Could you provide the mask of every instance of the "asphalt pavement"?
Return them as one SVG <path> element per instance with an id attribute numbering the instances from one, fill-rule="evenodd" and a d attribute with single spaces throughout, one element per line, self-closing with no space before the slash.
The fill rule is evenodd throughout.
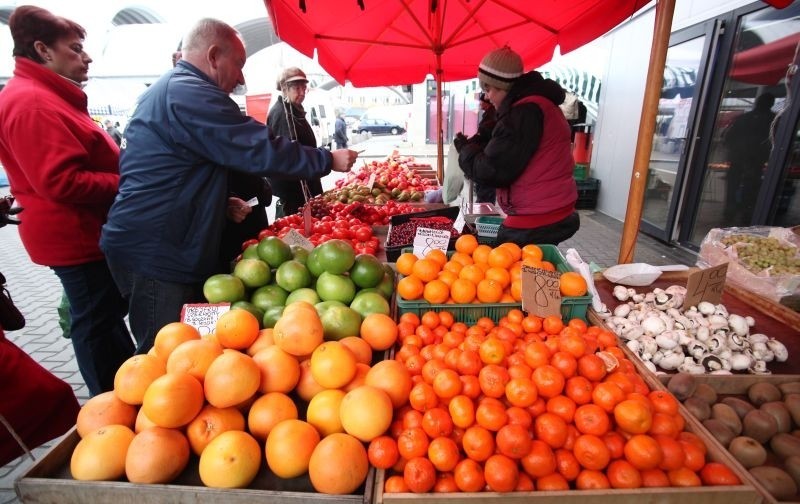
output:
<path id="1" fill-rule="evenodd" d="M 48 268 L 31 262 L 21 243 L 16 225 L 0 228 L 0 269 L 7 279 L 7 286 L 16 304 L 26 317 L 27 323 L 25 329 L 6 333 L 8 338 L 27 352 L 43 366 L 70 384 L 81 403 L 88 399 L 89 394 L 78 370 L 70 340 L 64 338 L 59 327 L 57 309 L 61 295 L 61 286 L 55 274 Z M 616 264 L 620 242 L 622 222 L 591 210 L 580 210 L 581 228 L 575 236 L 558 247 L 563 252 L 574 247 L 584 260 L 605 267 Z M 696 255 L 639 234 L 634 257 L 635 262 L 646 262 L 654 265 L 677 264 L 695 265 Z M 24 456 L 0 468 L 0 504 L 19 502 L 13 490 L 14 480 L 25 472 L 34 462 Z M 385 137 L 366 145 L 365 159 L 386 156 L 387 148 L 397 146 L 402 153 L 413 152 L 408 145 L 403 145 L 402 137 Z M 55 440 L 31 452 L 38 459 L 59 440 Z M 0 195 L 8 194 L 8 187 L 0 187 Z M 429 147 L 419 158 L 431 155 Z M 332 180 L 325 180 L 324 186 L 332 186 Z"/>

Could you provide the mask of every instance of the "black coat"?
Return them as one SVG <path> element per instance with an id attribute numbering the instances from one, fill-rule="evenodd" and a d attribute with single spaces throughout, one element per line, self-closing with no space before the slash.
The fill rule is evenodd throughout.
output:
<path id="1" fill-rule="evenodd" d="M 316 148 L 316 138 L 312 129 L 305 116 L 305 111 L 296 105 L 289 103 L 289 111 L 293 121 L 293 128 L 290 128 L 283 97 L 279 96 L 268 115 L 267 124 L 276 136 L 283 136 L 297 140 L 300 144 Z M 300 182 L 294 179 L 284 179 L 270 176 L 269 181 L 274 195 L 279 197 L 283 206 L 284 215 L 296 214 L 305 202 Z M 306 181 L 312 196 L 318 195 L 322 193 L 321 179 L 317 178 Z"/>
<path id="2" fill-rule="evenodd" d="M 497 188 L 508 187 L 522 174 L 527 164 L 538 148 L 543 132 L 543 114 L 541 109 L 536 103 L 527 103 L 512 107 L 515 102 L 527 96 L 536 95 L 543 96 L 559 106 L 564 100 L 565 92 L 555 81 L 543 78 L 537 71 L 531 71 L 517 79 L 497 111 L 496 120 L 489 142 L 483 146 L 477 142 L 468 142 L 459 149 L 459 164 L 466 177 L 478 183 Z"/>

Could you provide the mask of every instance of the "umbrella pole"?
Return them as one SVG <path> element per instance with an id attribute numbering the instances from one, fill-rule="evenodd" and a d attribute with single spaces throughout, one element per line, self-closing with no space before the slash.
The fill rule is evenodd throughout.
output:
<path id="1" fill-rule="evenodd" d="M 437 128 L 437 175 L 441 185 L 443 182 L 444 172 L 443 133 L 442 106 L 442 83 L 441 78 L 442 71 L 437 69 L 436 84 Z M 439 67 L 441 62 L 439 54 L 437 57 L 437 63 Z"/>
<path id="2" fill-rule="evenodd" d="M 656 7 L 655 24 L 643 103 L 627 206 L 620 247 L 618 261 L 621 264 L 632 262 L 642 214 L 642 210 L 657 115 L 663 80 L 663 75 L 671 31 L 675 0 L 658 0 Z"/>

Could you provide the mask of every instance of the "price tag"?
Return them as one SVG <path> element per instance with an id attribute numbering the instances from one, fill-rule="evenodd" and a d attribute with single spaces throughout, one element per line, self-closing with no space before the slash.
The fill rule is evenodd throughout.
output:
<path id="1" fill-rule="evenodd" d="M 257 197 L 253 197 L 246 202 L 246 205 L 250 207 L 255 207 L 257 204 L 258 206 L 258 199 Z"/>
<path id="2" fill-rule="evenodd" d="M 374 185 L 376 178 L 376 172 L 372 172 L 366 184 L 369 189 L 372 189 Z"/>
<path id="3" fill-rule="evenodd" d="M 304 232 L 305 236 L 310 236 L 311 234 L 313 219 L 311 212 L 311 204 L 306 204 L 303 208 L 303 214 Z"/>
<path id="4" fill-rule="evenodd" d="M 463 230 L 466 223 L 462 210 L 460 210 L 458 215 L 453 224 L 453 228 L 457 230 L 459 233 L 463 233 Z"/>
<path id="5" fill-rule="evenodd" d="M 413 252 L 418 257 L 424 257 L 431 249 L 439 249 L 446 253 L 448 248 L 451 232 L 446 230 L 442 230 L 422 227 L 418 227 L 413 242 Z"/>
<path id="6" fill-rule="evenodd" d="M 687 294 L 684 300 L 683 308 L 685 309 L 691 306 L 695 306 L 702 301 L 706 301 L 716 304 L 720 302 L 725 284 L 728 262 L 719 265 L 698 271 L 689 275 L 687 282 Z"/>
<path id="7" fill-rule="evenodd" d="M 280 239 L 290 246 L 294 245 L 298 245 L 307 250 L 312 250 L 314 247 L 312 243 L 304 236 L 296 230 L 292 228 Z"/>
<path id="8" fill-rule="evenodd" d="M 559 273 L 523 265 L 521 272 L 522 294 L 522 310 L 540 317 L 545 317 L 551 315 L 561 315 L 561 299 Z"/>
<path id="9" fill-rule="evenodd" d="M 220 316 L 230 310 L 230 303 L 217 303 L 215 304 L 201 303 L 195 304 L 184 304 L 181 310 L 180 321 L 192 326 L 198 330 L 201 336 L 204 336 L 215 333 L 216 323 Z"/>

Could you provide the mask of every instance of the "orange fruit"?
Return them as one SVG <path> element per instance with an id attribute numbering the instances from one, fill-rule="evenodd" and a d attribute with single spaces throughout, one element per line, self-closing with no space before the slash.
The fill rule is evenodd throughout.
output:
<path id="1" fill-rule="evenodd" d="M 345 385 L 351 381 L 356 373 L 356 360 L 355 356 L 348 348 L 337 341 L 327 341 L 318 346 L 313 352 L 311 356 L 311 372 L 314 380 L 325 388 L 332 389 L 336 389 Z M 299 377 L 299 365 L 298 367 L 298 379 Z"/>
<path id="2" fill-rule="evenodd" d="M 359 362 L 356 365 L 356 373 L 352 380 L 344 386 L 339 389 L 343 391 L 348 392 L 365 384 L 366 375 L 370 369 L 370 366 Z"/>
<path id="3" fill-rule="evenodd" d="M 365 317 L 360 326 L 360 336 L 371 346 L 373 350 L 386 350 L 392 347 L 397 340 L 398 332 L 397 325 L 390 316 L 379 313 L 371 313 Z"/>
<path id="4" fill-rule="evenodd" d="M 218 342 L 208 339 L 201 339 L 199 340 L 190 340 L 182 343 L 175 348 L 170 354 L 166 364 L 166 372 L 186 372 L 203 382 L 209 366 L 223 352 L 223 348 Z"/>
<path id="5" fill-rule="evenodd" d="M 440 304 L 445 302 L 450 296 L 450 287 L 442 280 L 435 279 L 425 284 L 423 291 L 423 298 L 431 304 Z"/>
<path id="6" fill-rule="evenodd" d="M 401 275 L 408 276 L 412 274 L 412 269 L 414 264 L 418 259 L 413 253 L 407 252 L 401 254 L 396 261 L 395 265 L 397 270 Z"/>
<path id="7" fill-rule="evenodd" d="M 461 264 L 462 266 L 466 266 L 474 263 L 474 261 L 471 254 L 467 254 L 459 251 L 453 253 L 450 257 L 450 262 L 455 262 Z"/>
<path id="8" fill-rule="evenodd" d="M 201 337 L 197 329 L 190 325 L 182 322 L 173 322 L 165 325 L 157 332 L 154 341 L 153 350 L 156 356 L 166 361 L 171 351 L 181 343 L 193 339 L 200 339 Z"/>
<path id="9" fill-rule="evenodd" d="M 296 357 L 273 345 L 262 350 L 255 354 L 252 358 L 259 370 L 261 376 L 258 391 L 262 393 L 275 392 L 291 392 L 298 383 L 300 376 L 300 366 Z"/>
<path id="10" fill-rule="evenodd" d="M 461 269 L 458 274 L 459 278 L 467 280 L 477 285 L 479 282 L 485 278 L 485 274 L 483 269 L 479 266 L 475 264 L 471 264 L 473 265 L 468 265 Z"/>
<path id="11" fill-rule="evenodd" d="M 495 454 L 485 461 L 484 468 L 484 475 L 487 485 L 492 491 L 501 492 L 511 492 L 516 488 L 519 477 L 519 471 L 517 462 L 504 454 Z"/>
<path id="12" fill-rule="evenodd" d="M 606 473 L 612 488 L 620 489 L 621 488 L 640 488 L 642 485 L 642 476 L 638 469 L 625 460 L 620 459 L 611 461 L 607 468 Z"/>
<path id="13" fill-rule="evenodd" d="M 260 326 L 260 322 L 253 314 L 246 310 L 233 309 L 222 314 L 217 321 L 215 327 L 215 335 L 219 344 L 226 348 L 231 348 L 239 350 L 245 350 L 256 340 L 259 334 Z"/>
<path id="14" fill-rule="evenodd" d="M 73 451 L 70 462 L 70 471 L 73 478 L 77 480 L 105 480 L 112 481 L 120 478 L 125 475 L 126 455 L 129 447 L 135 436 L 134 432 L 127 426 L 114 424 L 105 426 L 89 433 L 78 442 Z"/>
<path id="15" fill-rule="evenodd" d="M 563 296 L 584 296 L 588 289 L 586 281 L 583 276 L 576 272 L 566 272 L 559 275 L 560 291 Z"/>
<path id="16" fill-rule="evenodd" d="M 369 462 L 367 452 L 362 443 L 353 436 L 343 433 L 334 433 L 321 440 L 314 449 L 309 461 L 308 472 L 312 485 L 318 492 L 330 494 L 351 494 L 365 481 L 369 468 Z"/>
<path id="17" fill-rule="evenodd" d="M 273 336 L 275 344 L 283 350 L 295 356 L 309 356 L 317 346 L 323 342 L 323 327 L 316 309 L 311 304 L 301 301 L 297 301 L 286 306 L 283 313 L 274 326 Z"/>
<path id="18" fill-rule="evenodd" d="M 462 278 L 457 278 L 450 286 L 450 296 L 455 303 L 464 304 L 470 303 L 474 300 L 477 293 L 477 289 L 475 284 L 469 280 Z"/>
<path id="19" fill-rule="evenodd" d="M 507 269 L 495 267 L 490 267 L 485 273 L 485 278 L 491 280 L 498 282 L 504 289 L 511 284 L 511 277 L 509 272 Z"/>
<path id="20" fill-rule="evenodd" d="M 538 246 L 534 244 L 527 244 L 521 248 L 522 258 L 524 259 L 529 257 L 535 260 L 539 261 L 543 260 L 543 253 L 542 249 Z"/>
<path id="21" fill-rule="evenodd" d="M 298 396 L 305 401 L 310 401 L 312 397 L 324 389 L 321 385 L 314 380 L 310 368 L 310 359 L 306 359 L 300 362 L 300 378 L 295 388 L 295 390 Z"/>
<path id="22" fill-rule="evenodd" d="M 440 281 L 450 288 L 454 281 L 458 279 L 458 274 L 451 271 L 446 271 L 444 270 L 438 274 L 437 280 Z M 424 294 L 424 289 L 423 292 Z"/>
<path id="23" fill-rule="evenodd" d="M 500 247 L 494 247 L 489 253 L 486 260 L 490 267 L 496 267 L 508 270 L 515 261 L 514 257 L 508 248 Z"/>
<path id="24" fill-rule="evenodd" d="M 413 385 L 410 373 L 404 365 L 396 360 L 391 359 L 378 362 L 367 371 L 364 384 L 383 390 L 388 395 L 394 408 L 399 408 L 407 402 L 410 391 Z"/>
<path id="25" fill-rule="evenodd" d="M 405 276 L 398 281 L 396 288 L 398 295 L 405 300 L 416 300 L 422 297 L 424 290 L 424 285 L 422 281 L 415 276 Z"/>
<path id="26" fill-rule="evenodd" d="M 206 374 L 203 386 L 205 397 L 210 404 L 220 408 L 235 406 L 251 398 L 259 389 L 261 382 L 261 369 L 252 357 L 235 350 L 227 349 L 211 363 Z M 147 416 L 158 423 L 148 412 Z"/>
<path id="27" fill-rule="evenodd" d="M 595 470 L 601 470 L 605 468 L 610 461 L 610 453 L 604 441 L 598 437 L 590 434 L 582 434 L 575 440 L 573 448 L 573 453 L 578 461 L 584 469 Z"/>
<path id="28" fill-rule="evenodd" d="M 663 451 L 658 441 L 649 435 L 637 434 L 628 439 L 624 448 L 624 453 L 626 460 L 639 470 L 654 469 L 659 467 L 663 460 Z"/>
<path id="29" fill-rule="evenodd" d="M 260 330 L 258 336 L 251 346 L 247 348 L 246 353 L 251 356 L 255 355 L 259 351 L 267 347 L 274 345 L 274 334 L 273 336 L 274 328 L 265 328 Z"/>
<path id="30" fill-rule="evenodd" d="M 431 259 L 420 259 L 413 264 L 412 269 L 412 275 L 424 282 L 429 282 L 435 279 L 441 269 L 441 265 L 437 262 Z"/>
<path id="31" fill-rule="evenodd" d="M 162 375 L 151 383 L 144 395 L 141 408 L 146 417 L 159 426 L 170 428 L 178 428 L 190 423 L 201 410 L 204 404 L 203 385 L 195 378 L 187 373 L 177 372 Z"/>
<path id="32" fill-rule="evenodd" d="M 370 345 L 365 340 L 358 336 L 348 336 L 338 341 L 346 346 L 356 357 L 357 362 L 369 365 L 372 361 L 372 353 L 373 351 Z"/>
<path id="33" fill-rule="evenodd" d="M 653 417 L 652 413 L 648 405 L 639 400 L 633 399 L 627 399 L 618 403 L 614 408 L 614 418 L 619 429 L 630 434 L 643 434 L 649 431 L 652 425 Z"/>
<path id="34" fill-rule="evenodd" d="M 464 267 L 464 264 L 453 260 L 449 260 L 442 268 L 442 273 L 446 271 L 451 272 L 457 275 L 460 270 Z M 440 275 L 441 277 L 441 272 Z"/>
<path id="35" fill-rule="evenodd" d="M 207 403 L 198 414 L 186 427 L 186 435 L 192 450 L 196 455 L 200 455 L 207 445 L 216 437 L 223 432 L 231 430 L 245 430 L 245 419 L 241 411 L 234 407 L 224 408 L 217 408 Z"/>
<path id="36" fill-rule="evenodd" d="M 297 407 L 292 399 L 284 393 L 272 392 L 263 395 L 255 400 L 251 406 L 248 413 L 247 424 L 248 431 L 259 440 L 265 441 L 271 430 L 279 423 L 284 420 L 293 419 L 298 419 L 298 413 Z"/>
<path id="37" fill-rule="evenodd" d="M 279 422 L 270 432 L 266 440 L 265 453 L 267 464 L 274 474 L 281 478 L 287 479 L 299 476 L 307 472 L 311 455 L 320 440 L 320 435 L 314 426 L 304 421 L 296 419 L 290 419 Z"/>
<path id="38" fill-rule="evenodd" d="M 472 258 L 475 263 L 488 263 L 488 257 L 492 249 L 489 245 L 484 244 L 480 244 L 473 250 L 472 254 Z"/>
<path id="39" fill-rule="evenodd" d="M 146 483 L 150 484 L 159 483 L 169 483 L 179 476 L 188 463 L 190 454 L 189 442 L 184 434 L 177 430 L 158 427 L 153 427 L 137 434 L 130 443 L 126 454 L 125 465 L 125 475 L 130 483 Z"/>
<path id="40" fill-rule="evenodd" d="M 436 469 L 438 471 L 445 472 L 453 470 L 461 458 L 459 448 L 455 441 L 448 437 L 436 437 L 430 443 L 428 447 L 427 454 L 428 458 Z"/>
<path id="41" fill-rule="evenodd" d="M 80 437 L 86 437 L 88 434 L 108 425 L 117 424 L 124 425 L 130 428 L 134 427 L 137 415 L 137 411 L 135 407 L 119 399 L 112 390 L 97 395 L 89 399 L 83 406 L 78 413 L 76 424 L 77 431 Z"/>
<path id="42" fill-rule="evenodd" d="M 321 437 L 337 432 L 344 432 L 340 418 L 340 408 L 341 402 L 346 393 L 342 390 L 334 389 L 324 390 L 314 396 L 309 403 L 306 412 L 306 421 L 317 429 Z"/>
<path id="43" fill-rule="evenodd" d="M 477 248 L 479 244 L 476 237 L 473 235 L 467 234 L 463 234 L 455 241 L 455 247 L 456 251 L 462 253 L 471 255 L 476 248 Z"/>
<path id="44" fill-rule="evenodd" d="M 387 435 L 383 435 L 372 440 L 368 446 L 367 452 L 370 464 L 380 469 L 389 469 L 393 467 L 399 459 L 399 455 L 397 443 L 395 439 Z"/>
<path id="45" fill-rule="evenodd" d="M 393 414 L 393 404 L 388 394 L 381 389 L 365 385 L 348 392 L 342 400 L 340 408 L 340 417 L 344 431 L 363 441 L 367 442 L 384 433 L 390 426 Z"/>
<path id="46" fill-rule="evenodd" d="M 529 452 L 519 460 L 525 472 L 533 478 L 538 478 L 555 472 L 557 467 L 556 462 L 556 458 L 552 449 L 548 444 L 540 440 L 532 440 Z"/>
<path id="47" fill-rule="evenodd" d="M 447 255 L 440 249 L 432 249 L 425 255 L 425 259 L 428 259 L 438 263 L 441 269 L 448 261 Z"/>
<path id="48" fill-rule="evenodd" d="M 483 468 L 477 461 L 470 458 L 466 458 L 461 460 L 456 466 L 453 472 L 457 487 L 463 492 L 478 492 L 484 490 L 486 485 Z"/>
<path id="49" fill-rule="evenodd" d="M 204 485 L 213 488 L 243 488 L 248 486 L 253 480 L 257 474 L 261 465 L 262 458 L 260 445 L 253 436 L 245 432 L 233 430 L 222 433 L 210 442 L 200 457 L 198 469 L 200 478 Z"/>
<path id="50" fill-rule="evenodd" d="M 522 254 L 522 250 L 520 246 L 515 243 L 511 242 L 504 242 L 497 246 L 505 249 L 511 253 L 514 262 L 521 260 Z"/>
<path id="51" fill-rule="evenodd" d="M 116 372 L 114 380 L 114 392 L 119 399 L 131 405 L 141 405 L 145 391 L 152 381 L 166 373 L 165 362 L 154 355 L 140 354 L 142 355 L 135 355 L 123 362 Z"/>
<path id="52" fill-rule="evenodd" d="M 495 303 L 499 302 L 503 295 L 503 286 L 495 280 L 487 279 L 486 278 L 478 282 L 476 290 L 477 299 L 483 303 Z"/>

